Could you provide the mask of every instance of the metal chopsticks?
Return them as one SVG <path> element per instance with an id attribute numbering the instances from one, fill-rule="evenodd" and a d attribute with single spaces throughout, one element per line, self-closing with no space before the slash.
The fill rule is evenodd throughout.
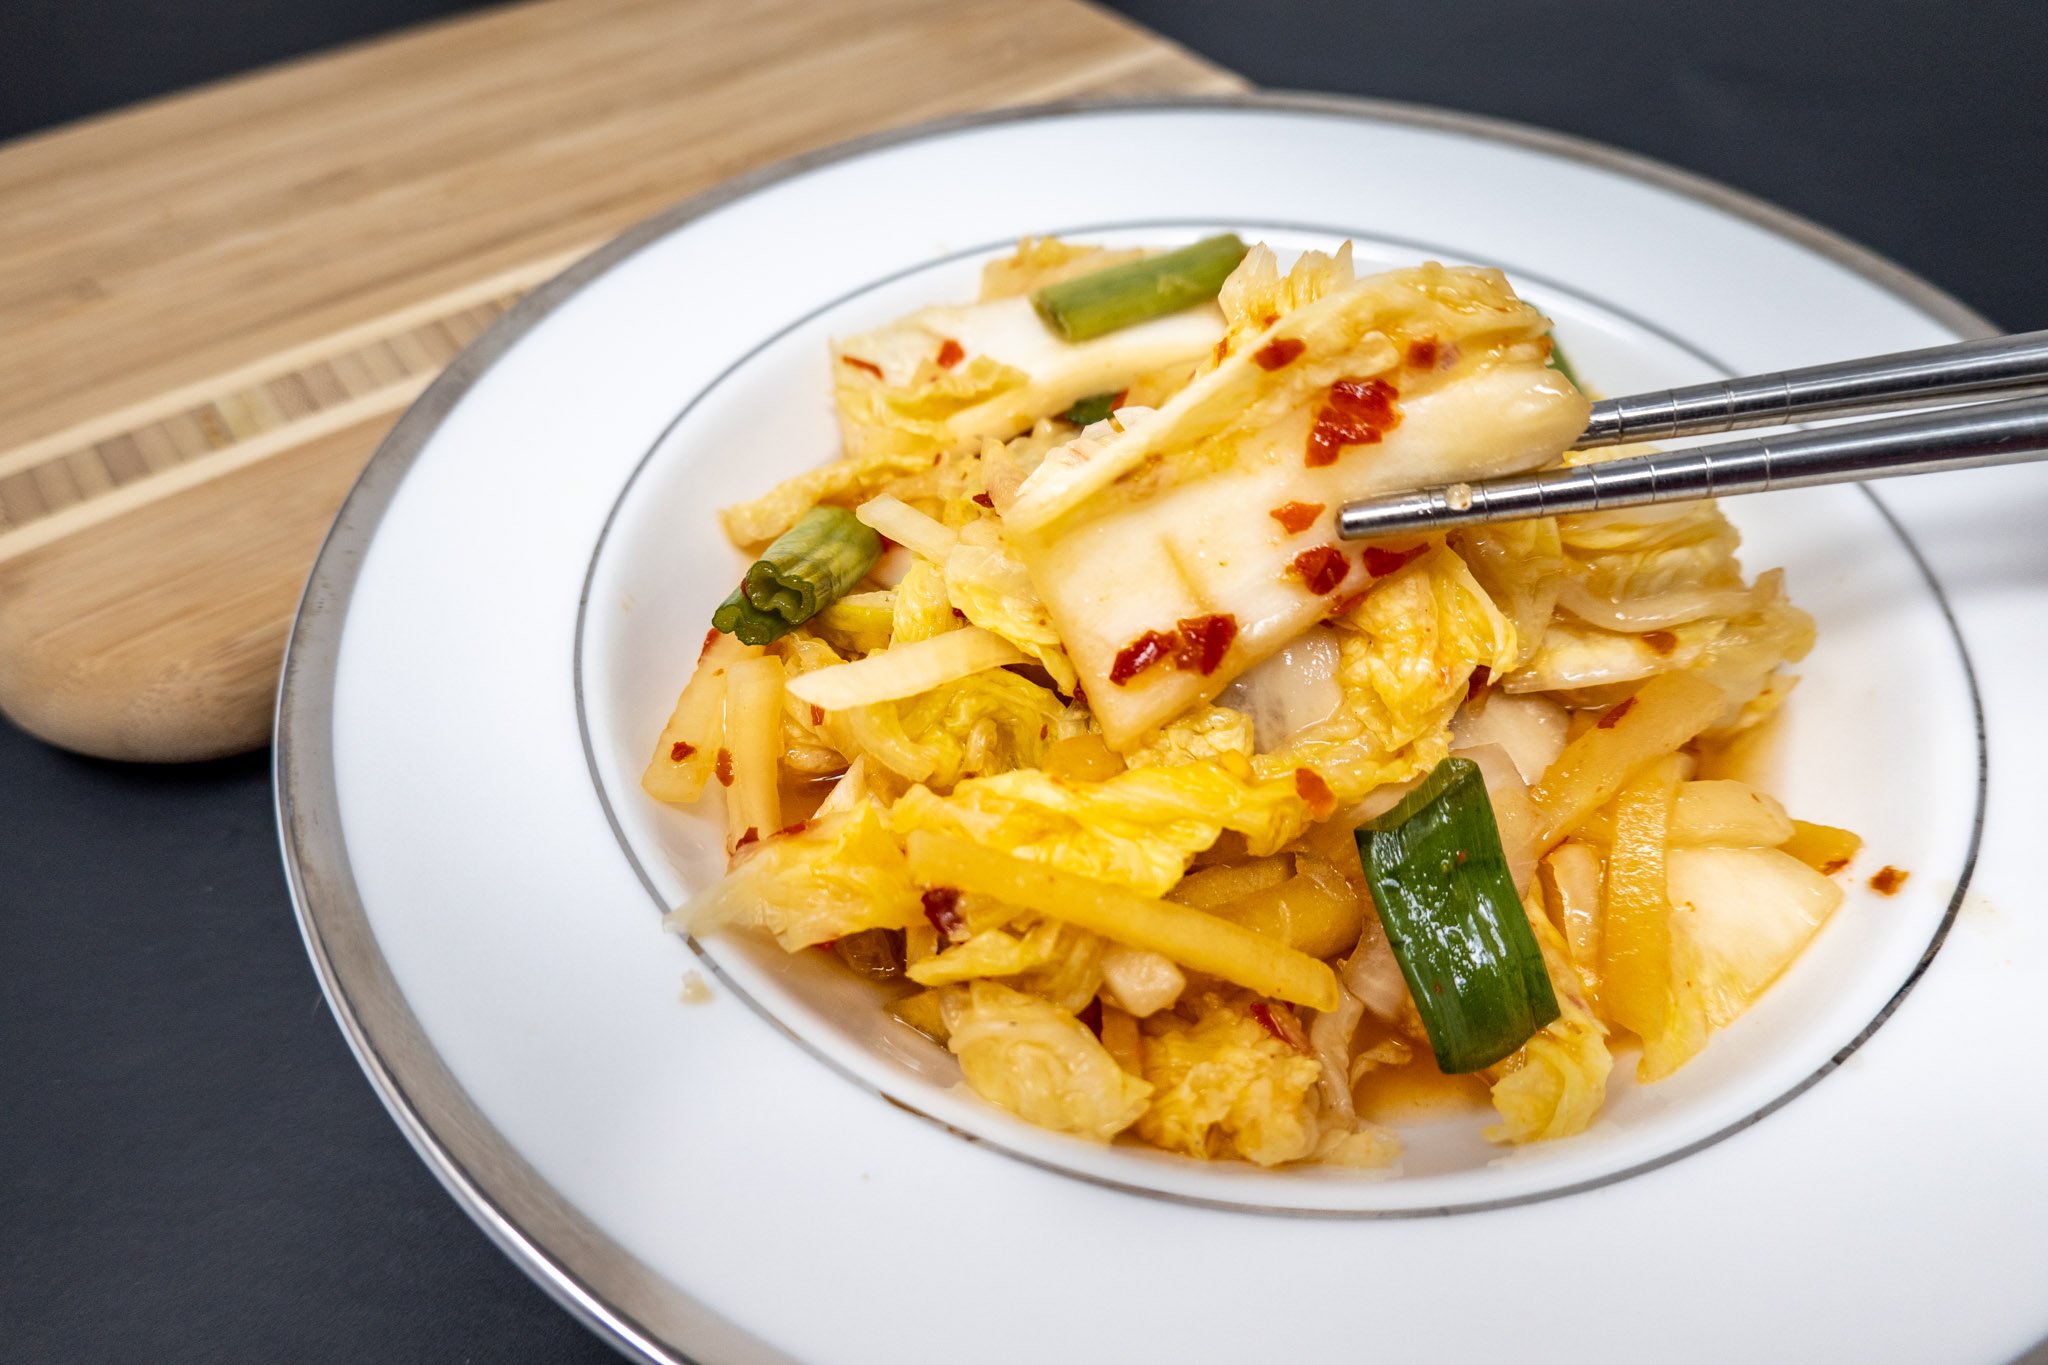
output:
<path id="1" fill-rule="evenodd" d="M 2005 394 L 2001 401 L 1590 464 L 1544 473 L 1397 493 L 1345 505 L 1338 516 L 1339 536 L 1350 540 L 1449 529 L 1480 523 L 2009 463 L 2048 458 L 2048 396 L 2010 397 L 2048 383 L 2048 332 L 2037 332 L 1675 389 L 1596 403 L 1578 449 L 1865 413 L 1914 401 Z"/>
<path id="2" fill-rule="evenodd" d="M 2011 390 L 2048 383 L 2048 331 L 1969 341 L 1895 354 L 1703 384 L 1598 402 L 1592 406 L 1587 429 L 1574 446 L 1581 449 L 1786 424 L 1794 421 L 1856 415 L 1908 401 Z"/>

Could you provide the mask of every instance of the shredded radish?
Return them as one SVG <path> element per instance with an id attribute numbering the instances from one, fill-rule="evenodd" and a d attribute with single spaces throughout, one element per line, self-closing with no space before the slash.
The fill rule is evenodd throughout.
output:
<path id="1" fill-rule="evenodd" d="M 802 675 L 788 683 L 788 693 L 803 702 L 833 711 L 914 696 L 941 685 L 990 668 L 1026 662 L 1024 655 L 1002 638 L 978 627 L 966 627 L 921 641 L 893 646 L 854 662 L 829 666 Z"/>
<path id="2" fill-rule="evenodd" d="M 934 561 L 942 561 L 958 541 L 957 533 L 892 495 L 883 494 L 857 507 L 854 514 L 857 519 L 882 535 Z"/>

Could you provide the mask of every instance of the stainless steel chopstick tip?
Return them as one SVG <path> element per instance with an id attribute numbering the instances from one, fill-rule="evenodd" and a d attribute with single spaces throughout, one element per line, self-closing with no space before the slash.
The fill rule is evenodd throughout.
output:
<path id="1" fill-rule="evenodd" d="M 1483 507 L 1475 514 L 1471 485 L 1455 484 L 1369 498 L 1341 506 L 1338 518 L 1338 537 L 1349 540 L 1386 538 L 1421 529 L 1434 530 L 1451 529 L 1487 519 Z"/>

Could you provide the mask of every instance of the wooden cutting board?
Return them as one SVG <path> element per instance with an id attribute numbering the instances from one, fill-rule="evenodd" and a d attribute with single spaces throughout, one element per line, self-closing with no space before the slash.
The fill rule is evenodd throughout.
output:
<path id="1" fill-rule="evenodd" d="M 1073 0 L 544 0 L 374 41 L 0 146 L 0 711 L 52 743 L 110 758 L 178 762 L 235 753 L 267 742 L 278 662 L 303 578 L 334 511 L 385 430 L 442 366 L 524 292 L 630 224 L 741 171 L 870 131 L 965 110 L 1078 96 L 1238 90 L 1241 81 L 1113 15 Z"/>

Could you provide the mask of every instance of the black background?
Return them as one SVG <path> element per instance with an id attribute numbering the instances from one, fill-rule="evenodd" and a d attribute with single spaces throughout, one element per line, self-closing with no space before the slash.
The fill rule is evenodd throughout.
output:
<path id="1" fill-rule="evenodd" d="M 28 1361 L 601 1361 L 615 1358 L 512 1268 L 439 1189 L 378 1105 L 328 1017 L 292 922 L 278 860 L 264 757 L 179 769 L 125 767 L 58 754 L 0 722 L 0 1358 Z M 1574 132 L 1669 161 L 1762 195 L 1877 248 L 2012 330 L 2047 327 L 2048 3 L 1920 0 L 1835 4 L 1491 0 L 1223 3 L 1128 0 L 1117 8 L 1266 86 L 1340 91 L 1465 109 Z M 17 135 L 256 65 L 473 7 L 455 0 L 0 0 L 0 137 Z"/>

